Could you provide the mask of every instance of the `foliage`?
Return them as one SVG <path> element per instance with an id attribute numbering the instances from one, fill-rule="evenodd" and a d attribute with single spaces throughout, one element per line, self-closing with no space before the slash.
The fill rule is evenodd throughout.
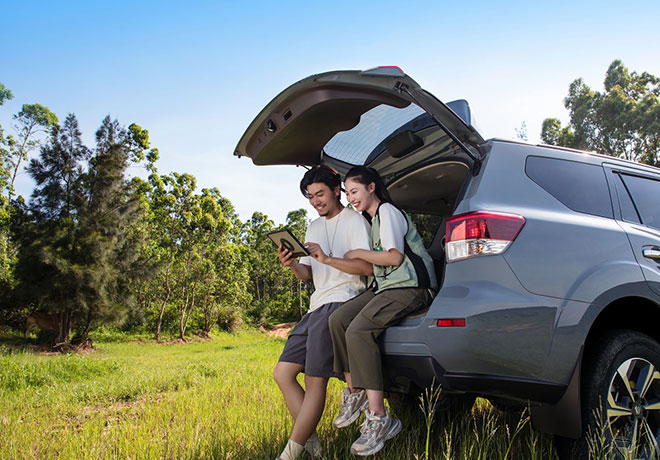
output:
<path id="1" fill-rule="evenodd" d="M 543 142 L 552 145 L 592 150 L 602 153 L 652 165 L 660 166 L 660 78 L 645 72 L 640 74 L 628 70 L 619 59 L 611 63 L 606 73 L 604 84 L 605 92 L 593 91 L 580 77 L 571 83 L 564 105 L 569 110 L 570 120 L 569 126 L 562 127 L 559 120 L 552 118 L 544 119 L 541 136 Z"/>
<path id="2" fill-rule="evenodd" d="M 248 320 L 253 324 L 272 323 L 291 321 L 299 319 L 308 307 L 309 297 L 309 287 L 296 278 L 290 270 L 282 265 L 277 257 L 276 248 L 266 234 L 278 230 L 283 227 L 275 227 L 274 223 L 263 213 L 255 212 L 249 221 L 245 224 L 243 232 L 243 241 L 247 250 L 248 261 L 250 268 L 250 289 L 253 299 L 247 311 Z M 302 241 L 306 232 L 307 224 L 307 217 L 306 210 L 300 209 L 287 214 L 287 226 Z"/>

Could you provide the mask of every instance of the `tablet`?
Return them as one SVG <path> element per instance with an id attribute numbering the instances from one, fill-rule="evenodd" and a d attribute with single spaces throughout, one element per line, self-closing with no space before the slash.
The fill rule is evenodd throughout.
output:
<path id="1" fill-rule="evenodd" d="M 294 257 L 298 257 L 309 256 L 310 254 L 307 250 L 291 232 L 287 228 L 269 233 L 267 235 L 278 248 L 281 245 L 284 249 L 288 249 L 292 253 Z"/>

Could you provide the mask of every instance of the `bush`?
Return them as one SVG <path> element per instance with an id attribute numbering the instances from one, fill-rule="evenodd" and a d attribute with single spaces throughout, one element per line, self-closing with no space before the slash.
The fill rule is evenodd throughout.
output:
<path id="1" fill-rule="evenodd" d="M 236 332 L 240 327 L 243 323 L 243 321 L 239 311 L 231 307 L 221 307 L 217 322 L 219 329 L 223 331 Z"/>

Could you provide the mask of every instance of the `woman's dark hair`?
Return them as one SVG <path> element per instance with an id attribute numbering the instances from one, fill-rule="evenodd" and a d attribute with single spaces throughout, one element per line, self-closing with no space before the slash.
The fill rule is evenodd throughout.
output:
<path id="1" fill-rule="evenodd" d="M 323 183 L 329 187 L 331 191 L 334 191 L 335 187 L 340 186 L 341 188 L 341 178 L 339 174 L 329 167 L 324 165 L 316 166 L 307 171 L 304 175 L 300 183 L 300 189 L 303 195 L 309 199 L 309 195 L 307 191 L 308 186 L 314 183 Z M 337 198 L 340 200 L 340 194 Z"/>
<path id="2" fill-rule="evenodd" d="M 346 175 L 345 180 L 352 179 L 366 186 L 373 182 L 375 185 L 375 195 L 383 202 L 392 203 L 392 200 L 382 179 L 378 172 L 374 168 L 370 168 L 365 166 L 355 166 L 349 170 Z"/>

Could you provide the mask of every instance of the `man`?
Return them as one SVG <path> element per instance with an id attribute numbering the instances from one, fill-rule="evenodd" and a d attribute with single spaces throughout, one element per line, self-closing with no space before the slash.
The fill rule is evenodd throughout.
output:
<path id="1" fill-rule="evenodd" d="M 278 460 L 292 460 L 297 458 L 306 450 L 315 458 L 320 458 L 322 454 L 318 437 L 315 430 L 324 408 L 328 378 L 334 376 L 332 346 L 328 325 L 328 317 L 344 302 L 353 298 L 365 289 L 363 275 L 371 275 L 373 271 L 372 265 L 359 259 L 349 260 L 343 258 L 344 254 L 353 249 L 369 249 L 370 230 L 368 224 L 360 214 L 343 206 L 340 200 L 341 180 L 340 175 L 324 165 L 307 170 L 300 184 L 301 191 L 320 216 L 309 224 L 305 239 L 305 246 L 311 255 L 296 261 L 289 251 L 280 246 L 278 250 L 278 259 L 302 280 L 313 279 L 315 290 L 311 297 L 309 310 L 291 332 L 273 374 L 295 423 L 286 447 L 280 455 Z M 305 391 L 298 383 L 295 376 L 304 371 Z"/>

